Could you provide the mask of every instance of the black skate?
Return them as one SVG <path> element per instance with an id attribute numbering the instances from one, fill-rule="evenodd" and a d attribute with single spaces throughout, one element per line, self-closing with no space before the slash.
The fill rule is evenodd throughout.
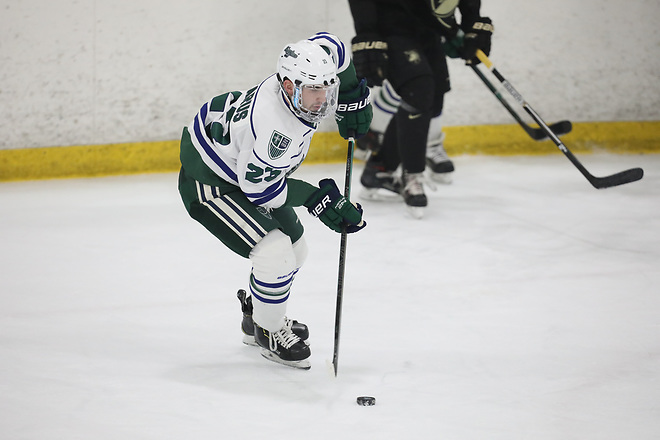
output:
<path id="1" fill-rule="evenodd" d="M 421 219 L 424 213 L 424 209 L 428 204 L 428 199 L 424 192 L 423 184 L 426 182 L 423 173 L 412 173 L 404 172 L 403 177 L 404 182 L 403 197 L 405 202 L 408 207 L 409 211 L 414 218 Z"/>
<path id="2" fill-rule="evenodd" d="M 237 291 L 237 296 L 241 304 L 241 309 L 243 313 L 243 318 L 241 323 L 241 327 L 243 334 L 243 343 L 252 346 L 258 346 L 258 345 L 254 337 L 254 323 L 252 317 L 253 312 L 252 297 L 247 295 L 246 291 L 242 289 Z M 285 321 L 289 326 L 289 322 L 294 333 L 304 341 L 306 342 L 309 337 L 308 327 L 306 325 L 295 320 L 290 320 L 285 317 Z"/>
<path id="3" fill-rule="evenodd" d="M 285 324 L 278 332 L 269 332 L 268 330 L 261 328 L 258 324 L 254 323 L 254 338 L 258 345 L 262 347 L 261 353 L 263 357 L 274 362 L 288 366 L 301 369 L 310 369 L 311 365 L 309 359 L 311 352 L 308 344 L 292 331 L 292 321 L 288 320 Z"/>
<path id="4" fill-rule="evenodd" d="M 400 200 L 400 194 L 402 186 L 399 178 L 395 176 L 394 171 L 387 171 L 382 163 L 370 160 L 366 162 L 360 181 L 364 188 L 360 195 L 363 198 L 371 200 L 378 200 L 393 201 Z"/>
<path id="5" fill-rule="evenodd" d="M 455 170 L 453 162 L 449 158 L 444 148 L 443 142 L 445 136 L 443 132 L 439 139 L 434 144 L 427 147 L 426 154 L 426 163 L 430 171 L 431 180 L 432 179 L 437 182 L 447 184 L 452 182 L 452 174 Z"/>

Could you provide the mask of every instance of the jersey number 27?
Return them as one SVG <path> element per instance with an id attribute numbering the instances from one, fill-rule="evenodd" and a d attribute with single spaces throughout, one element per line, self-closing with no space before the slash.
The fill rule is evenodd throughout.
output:
<path id="1" fill-rule="evenodd" d="M 282 170 L 277 170 L 270 167 L 263 169 L 259 167 L 252 163 L 247 164 L 248 171 L 246 173 L 246 180 L 252 183 L 258 183 L 262 181 L 270 182 L 278 177 Z"/>

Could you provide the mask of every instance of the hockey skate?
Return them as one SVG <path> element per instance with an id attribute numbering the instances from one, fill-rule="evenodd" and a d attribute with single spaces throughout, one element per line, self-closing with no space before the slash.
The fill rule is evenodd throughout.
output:
<path id="1" fill-rule="evenodd" d="M 254 323 L 254 339 L 261 348 L 261 355 L 271 361 L 295 368 L 306 370 L 312 368 L 309 359 L 311 352 L 309 345 L 298 336 L 292 329 L 292 323 L 295 321 L 287 320 L 284 326 L 278 332 L 269 332 L 268 330 L 261 328 L 258 324 Z"/>
<path id="2" fill-rule="evenodd" d="M 445 134 L 441 133 L 440 137 L 433 144 L 428 146 L 426 152 L 426 163 L 430 171 L 430 175 L 431 179 L 439 183 L 448 184 L 452 182 L 452 174 L 455 170 L 453 162 L 449 158 L 444 148 L 444 142 Z"/>
<path id="3" fill-rule="evenodd" d="M 367 161 L 364 168 L 360 181 L 364 188 L 360 194 L 361 198 L 369 200 L 396 201 L 400 200 L 401 182 L 399 178 L 394 175 L 394 171 L 386 171 L 384 166 L 381 163 L 373 161 Z"/>
<path id="4" fill-rule="evenodd" d="M 258 346 L 254 336 L 254 324 L 252 316 L 253 312 L 252 297 L 247 295 L 246 291 L 242 289 L 237 291 L 237 296 L 241 304 L 241 309 L 243 314 L 243 318 L 241 324 L 241 329 L 243 333 L 243 343 L 252 346 Z M 289 325 L 294 333 L 299 337 L 307 344 L 307 340 L 309 336 L 308 326 L 295 320 L 291 320 L 285 317 L 285 325 Z"/>
<path id="5" fill-rule="evenodd" d="M 426 195 L 424 192 L 424 184 L 429 182 L 424 177 L 424 173 L 409 173 L 404 170 L 403 177 L 403 186 L 404 184 L 402 195 L 410 213 L 414 218 L 419 219 L 423 217 L 425 208 L 428 204 L 428 200 Z M 434 190 L 435 186 L 430 185 Z"/>

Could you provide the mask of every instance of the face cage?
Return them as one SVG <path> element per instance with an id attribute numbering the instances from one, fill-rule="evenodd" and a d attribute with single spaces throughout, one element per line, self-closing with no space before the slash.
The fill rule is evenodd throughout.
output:
<path id="1" fill-rule="evenodd" d="M 308 122 L 317 123 L 326 117 L 334 113 L 337 107 L 339 83 L 338 81 L 330 85 L 294 85 L 294 90 L 291 102 L 295 112 L 303 119 Z M 315 89 L 320 89 L 325 91 L 325 101 L 319 110 L 315 111 L 309 110 L 303 106 L 302 88 Z"/>

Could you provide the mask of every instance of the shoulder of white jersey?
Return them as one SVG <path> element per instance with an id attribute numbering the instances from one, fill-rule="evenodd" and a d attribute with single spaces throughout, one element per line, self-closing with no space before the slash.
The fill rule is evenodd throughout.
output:
<path id="1" fill-rule="evenodd" d="M 279 97 L 279 84 L 274 73 L 261 82 L 257 87 L 256 93 L 250 108 L 249 122 L 251 131 L 253 138 L 257 138 L 257 127 L 266 123 L 273 119 L 277 119 L 282 112 L 280 106 L 276 104 Z"/>
<path id="2" fill-rule="evenodd" d="M 325 32 L 319 32 L 308 38 L 308 40 L 328 49 L 330 52 L 337 67 L 337 71 L 338 73 L 342 72 L 348 68 L 350 64 L 350 57 L 347 53 L 344 43 L 335 35 Z"/>

